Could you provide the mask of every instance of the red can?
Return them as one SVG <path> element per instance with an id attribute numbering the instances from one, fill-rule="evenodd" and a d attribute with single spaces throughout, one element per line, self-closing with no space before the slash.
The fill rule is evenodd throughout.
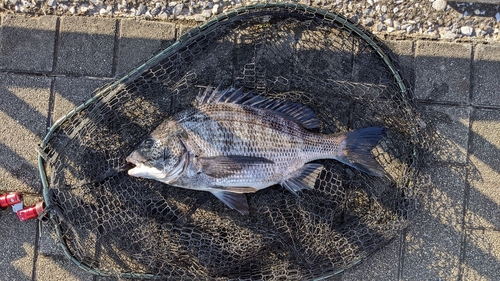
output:
<path id="1" fill-rule="evenodd" d="M 23 221 L 38 217 L 39 214 L 43 212 L 44 206 L 44 202 L 38 202 L 36 205 L 29 207 L 23 209 L 17 212 L 17 217 L 18 215 L 19 220 Z"/>
<path id="2" fill-rule="evenodd" d="M 0 195 L 0 207 L 2 208 L 6 208 L 13 205 L 20 203 L 22 200 L 22 196 L 20 193 L 16 192 L 10 192 L 12 193 L 4 194 Z"/>

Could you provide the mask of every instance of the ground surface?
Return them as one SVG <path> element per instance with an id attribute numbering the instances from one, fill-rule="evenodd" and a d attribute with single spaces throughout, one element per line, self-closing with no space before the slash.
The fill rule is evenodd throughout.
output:
<path id="1" fill-rule="evenodd" d="M 500 48 L 498 33 L 500 16 L 497 4 L 450 2 L 443 9 L 434 1 L 381 1 L 356 2 L 338 1 L 328 7 L 352 17 L 360 10 L 357 21 L 374 31 L 381 31 L 380 37 L 391 33 L 386 42 L 399 57 L 414 88 L 421 110 L 429 113 L 444 139 L 443 150 L 453 152 L 437 156 L 432 171 L 431 200 L 415 223 L 390 244 L 359 265 L 337 276 L 332 280 L 500 280 L 500 274 L 500 129 Z M 193 8 L 193 21 L 178 20 L 160 21 L 162 12 L 148 12 L 158 21 L 147 21 L 148 6 L 157 7 L 155 3 L 145 3 L 146 11 L 137 3 L 126 5 L 129 13 L 134 8 L 141 20 L 124 18 L 127 12 L 106 2 L 94 2 L 93 7 L 105 6 L 98 11 L 104 16 L 82 17 L 71 16 L 71 5 L 78 3 L 79 14 L 86 3 L 48 1 L 36 8 L 23 10 L 36 16 L 10 13 L 26 4 L 10 1 L 3 3 L 0 37 L 0 151 L 0 192 L 15 190 L 26 193 L 26 204 L 32 204 L 40 199 L 41 186 L 38 173 L 36 148 L 45 134 L 47 127 L 73 107 L 88 99 L 94 89 L 129 70 L 175 40 L 190 26 L 201 8 Z M 0 280 L 105 280 L 82 271 L 68 260 L 54 243 L 46 227 L 39 228 L 37 221 L 20 222 L 10 210 L 0 210 L 0 221 L 3 249 L 0 253 Z M 169 19 L 176 5 L 159 2 L 162 11 L 170 8 L 165 19 Z M 188 14 L 191 2 L 182 5 L 179 16 Z M 210 11 L 218 2 L 200 2 Z M 393 31 L 385 21 L 392 18 Z M 329 6 L 320 1 L 312 2 L 323 7 Z M 221 0 L 221 5 L 234 5 Z M 61 5 L 69 6 L 64 12 Z M 370 12 L 363 14 L 371 6 Z"/>

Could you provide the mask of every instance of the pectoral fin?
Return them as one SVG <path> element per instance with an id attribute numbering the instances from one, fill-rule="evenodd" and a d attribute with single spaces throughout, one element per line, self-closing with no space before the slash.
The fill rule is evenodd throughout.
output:
<path id="1" fill-rule="evenodd" d="M 239 212 L 244 215 L 248 215 L 249 211 L 248 203 L 247 202 L 246 197 L 244 194 L 240 193 L 235 193 L 227 191 L 217 190 L 216 191 L 212 191 L 210 192 L 229 207 L 238 211 Z"/>
<path id="2" fill-rule="evenodd" d="M 280 183 L 280 184 L 291 192 L 295 194 L 299 191 L 306 189 L 313 189 L 315 184 L 316 180 L 323 168 L 321 164 L 310 163 L 305 165 L 297 171 L 295 176 L 291 178 Z"/>
<path id="3" fill-rule="evenodd" d="M 205 157 L 198 157 L 197 160 L 201 168 L 201 172 L 209 176 L 216 178 L 221 178 L 230 176 L 242 170 L 247 167 L 254 165 L 270 164 L 275 163 L 267 158 L 260 157 L 256 157 L 235 155 L 229 155 L 227 156 Z"/>

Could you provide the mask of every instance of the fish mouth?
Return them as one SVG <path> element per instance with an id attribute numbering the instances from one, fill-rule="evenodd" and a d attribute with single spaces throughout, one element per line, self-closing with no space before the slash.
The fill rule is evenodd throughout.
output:
<path id="1" fill-rule="evenodd" d="M 183 155 L 177 164 L 167 173 L 155 167 L 150 166 L 139 160 L 135 158 L 130 156 L 126 158 L 127 163 L 126 166 L 129 167 L 126 172 L 131 176 L 142 178 L 147 178 L 157 180 L 165 183 L 169 183 L 177 179 L 186 169 L 189 163 L 189 155 L 186 151 Z"/>

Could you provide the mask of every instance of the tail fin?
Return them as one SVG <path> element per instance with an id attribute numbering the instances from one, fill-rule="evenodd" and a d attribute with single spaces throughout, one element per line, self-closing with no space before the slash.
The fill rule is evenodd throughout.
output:
<path id="1" fill-rule="evenodd" d="M 346 138 L 343 142 L 344 148 L 344 155 L 336 159 L 370 175 L 377 176 L 384 176 L 384 170 L 374 158 L 371 151 L 377 144 L 380 139 L 385 136 L 385 128 L 381 127 L 370 127 L 368 128 L 361 129 L 346 133 Z"/>

